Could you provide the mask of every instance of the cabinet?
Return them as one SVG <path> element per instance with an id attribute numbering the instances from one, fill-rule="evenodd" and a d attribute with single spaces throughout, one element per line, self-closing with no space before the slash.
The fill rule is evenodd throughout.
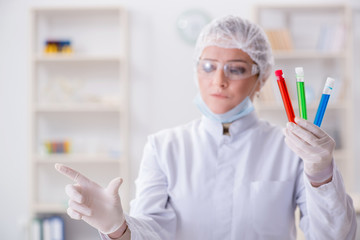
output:
<path id="1" fill-rule="evenodd" d="M 352 92 L 351 55 L 352 55 L 351 38 L 350 9 L 344 5 L 260 5 L 255 8 L 255 20 L 266 32 L 272 45 L 275 62 L 275 69 L 282 69 L 285 77 L 296 116 L 299 116 L 296 88 L 295 67 L 304 67 L 308 120 L 313 121 L 315 116 L 327 76 L 335 79 L 335 85 L 321 127 L 336 140 L 335 161 L 343 175 L 346 187 L 349 191 L 353 191 L 353 164 L 352 133 L 353 126 L 352 105 L 353 101 Z M 263 88 L 256 103 L 259 115 L 273 123 L 285 126 L 287 119 L 277 84 L 275 76 L 273 73 Z"/>
<path id="2" fill-rule="evenodd" d="M 129 86 L 128 71 L 128 31 L 127 12 L 123 7 L 70 7 L 32 8 L 30 14 L 30 105 L 30 149 L 29 153 L 30 185 L 30 213 L 33 218 L 41 218 L 59 214 L 65 221 L 65 235 L 67 239 L 97 239 L 98 235 L 94 229 L 81 222 L 70 220 L 65 214 L 67 206 L 67 197 L 64 190 L 65 185 L 72 182 L 54 169 L 54 163 L 62 163 L 75 168 L 104 187 L 114 177 L 120 176 L 125 179 L 120 191 L 124 208 L 128 209 L 129 195 L 129 158 L 128 149 L 129 127 L 128 90 Z"/>
<path id="3" fill-rule="evenodd" d="M 354 170 L 355 165 L 353 147 L 353 134 L 355 125 L 353 123 L 353 83 L 352 64 L 353 45 L 351 44 L 353 36 L 350 6 L 342 5 L 278 5 L 259 5 L 254 8 L 254 19 L 265 31 L 271 43 L 275 62 L 274 70 L 282 68 L 296 116 L 300 116 L 298 104 L 296 88 L 295 67 L 304 67 L 308 120 L 313 121 L 318 107 L 324 85 L 327 77 L 335 78 L 335 85 L 321 127 L 336 140 L 335 161 L 341 172 L 348 192 L 355 191 Z M 259 116 L 275 124 L 285 127 L 287 119 L 274 73 L 272 73 L 255 104 Z"/>

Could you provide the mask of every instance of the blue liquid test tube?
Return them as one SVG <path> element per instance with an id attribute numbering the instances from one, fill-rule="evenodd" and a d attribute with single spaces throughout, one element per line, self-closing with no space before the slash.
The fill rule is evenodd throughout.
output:
<path id="1" fill-rule="evenodd" d="M 320 127 L 324 116 L 325 112 L 332 90 L 333 89 L 335 80 L 332 78 L 328 77 L 327 79 L 324 87 L 322 96 L 318 107 L 314 122 L 314 124 Z"/>

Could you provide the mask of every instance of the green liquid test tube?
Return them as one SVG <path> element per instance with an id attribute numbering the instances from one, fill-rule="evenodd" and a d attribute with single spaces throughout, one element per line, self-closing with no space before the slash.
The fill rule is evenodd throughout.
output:
<path id="1" fill-rule="evenodd" d="M 304 76 L 304 72 L 302 67 L 297 67 L 295 69 L 297 84 L 297 91 L 299 110 L 299 114 L 301 118 L 307 120 L 307 115 L 306 102 L 305 91 Z"/>

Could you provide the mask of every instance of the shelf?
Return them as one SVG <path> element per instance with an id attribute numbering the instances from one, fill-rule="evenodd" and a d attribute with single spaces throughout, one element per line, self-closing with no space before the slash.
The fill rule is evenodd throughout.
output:
<path id="1" fill-rule="evenodd" d="M 67 178 L 56 173 L 54 166 L 55 162 L 71 166 L 99 184 L 104 186 L 115 177 L 121 176 L 126 183 L 121 188 L 123 205 L 124 209 L 128 210 L 129 196 L 129 157 L 128 153 L 129 133 L 129 109 L 128 40 L 128 18 L 126 9 L 120 6 L 70 6 L 60 7 L 32 8 L 30 14 L 30 46 L 29 67 L 30 103 L 29 107 L 30 119 L 29 153 L 30 169 L 29 175 L 30 181 L 29 200 L 31 217 L 38 215 L 42 220 L 42 215 L 62 214 L 66 213 L 67 199 L 64 188 L 68 182 Z M 50 40 L 56 41 L 63 40 L 70 41 L 72 53 L 44 53 L 45 43 Z M 44 142 L 47 141 L 61 144 L 61 139 L 72 139 L 70 153 L 48 153 Z M 67 228 L 65 236 L 69 239 L 89 239 L 90 233 Z"/>
<path id="2" fill-rule="evenodd" d="M 66 213 L 67 205 L 65 204 L 44 204 L 38 203 L 33 207 L 36 212 L 41 214 L 41 213 L 45 214 L 52 213 L 60 213 L 58 214 Z"/>
<path id="3" fill-rule="evenodd" d="M 41 63 L 48 62 L 95 62 L 99 61 L 104 62 L 120 62 L 122 58 L 117 55 L 92 55 L 72 54 L 49 54 L 47 55 L 38 55 L 34 57 L 34 61 L 37 62 Z"/>
<path id="4" fill-rule="evenodd" d="M 48 155 L 41 156 L 39 155 L 35 155 L 34 158 L 35 162 L 42 164 L 66 163 L 117 163 L 122 162 L 120 157 L 113 157 L 107 154 L 50 154 Z"/>
<path id="5" fill-rule="evenodd" d="M 301 11 L 307 10 L 305 11 L 314 11 L 319 12 L 319 11 L 323 12 L 334 11 L 340 11 L 346 8 L 343 4 L 337 4 L 327 3 L 325 8 L 323 4 L 286 4 L 280 3 L 282 4 L 267 4 L 255 5 L 256 9 L 261 10 L 276 10 L 278 9 L 282 11 L 288 11 L 292 12 Z"/>
<path id="6" fill-rule="evenodd" d="M 40 112 L 44 113 L 49 112 L 59 112 L 63 113 L 68 112 L 118 112 L 122 112 L 122 107 L 119 105 L 115 105 L 95 104 L 43 104 L 38 104 L 35 108 L 35 112 Z"/>
<path id="7" fill-rule="evenodd" d="M 284 74 L 289 78 L 289 91 L 293 108 L 296 116 L 299 116 L 299 110 L 295 80 L 294 67 L 303 66 L 306 73 L 305 82 L 309 79 L 309 100 L 307 104 L 308 116 L 312 120 L 318 108 L 326 76 L 331 76 L 338 79 L 326 110 L 327 119 L 322 128 L 339 143 L 334 152 L 334 158 L 339 164 L 339 168 L 342 174 L 346 188 L 351 191 L 356 187 L 354 171 L 355 162 L 354 147 L 349 139 L 353 139 L 354 119 L 353 113 L 354 105 L 354 97 L 351 90 L 357 74 L 353 71 L 351 63 L 355 54 L 354 48 L 353 17 L 351 13 L 352 7 L 346 4 L 263 4 L 255 6 L 254 19 L 265 31 L 273 48 L 273 54 L 276 68 L 283 69 Z M 277 125 L 285 126 L 287 121 L 285 109 L 273 74 L 270 83 L 264 86 L 263 93 L 255 104 L 257 113 L 260 117 Z"/>
<path id="8" fill-rule="evenodd" d="M 273 53 L 275 58 L 278 59 L 344 59 L 347 55 L 343 52 L 330 52 L 314 50 L 274 50 Z"/>
<path id="9" fill-rule="evenodd" d="M 29 60 L 30 72 L 29 77 L 30 83 L 30 145 L 29 160 L 31 165 L 29 175 L 31 188 L 29 192 L 30 212 L 31 217 L 38 216 L 41 220 L 52 214 L 66 214 L 67 199 L 64 188 L 68 182 L 66 177 L 56 173 L 54 163 L 62 163 L 73 167 L 104 187 L 112 178 L 120 176 L 129 183 L 129 157 L 127 152 L 129 139 L 129 121 L 128 102 L 129 98 L 128 53 L 128 19 L 126 9 L 119 6 L 66 6 L 56 7 L 32 8 L 30 14 L 30 46 L 31 50 Z M 48 153 L 43 140 L 60 139 L 73 139 L 72 147 L 70 153 Z M 44 53 L 45 43 L 50 40 L 70 40 L 72 53 Z M 69 239 L 90 239 L 92 228 L 81 232 L 76 229 L 66 228 L 65 236 Z M 129 184 L 125 183 L 121 189 L 124 210 L 128 210 L 129 194 Z"/>
<path id="10" fill-rule="evenodd" d="M 125 12 L 126 10 L 125 8 L 117 5 L 113 5 L 115 6 L 65 6 L 51 7 L 37 6 L 36 8 L 32 9 L 32 11 L 36 11 L 37 13 L 48 14 L 60 13 L 69 12 L 83 12 L 92 11 L 97 13 L 100 12 L 104 11 L 105 13 L 122 11 Z"/>

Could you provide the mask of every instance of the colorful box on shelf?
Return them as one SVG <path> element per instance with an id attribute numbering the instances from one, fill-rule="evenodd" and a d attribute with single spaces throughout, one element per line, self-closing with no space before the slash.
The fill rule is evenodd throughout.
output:
<path id="1" fill-rule="evenodd" d="M 55 53 L 71 53 L 73 52 L 70 40 L 46 40 L 45 45 L 44 52 L 48 54 Z"/>
<path id="2" fill-rule="evenodd" d="M 70 141 L 66 140 L 67 141 L 45 141 L 44 144 L 47 151 L 47 153 L 51 154 L 56 153 L 70 153 L 71 144 Z"/>

